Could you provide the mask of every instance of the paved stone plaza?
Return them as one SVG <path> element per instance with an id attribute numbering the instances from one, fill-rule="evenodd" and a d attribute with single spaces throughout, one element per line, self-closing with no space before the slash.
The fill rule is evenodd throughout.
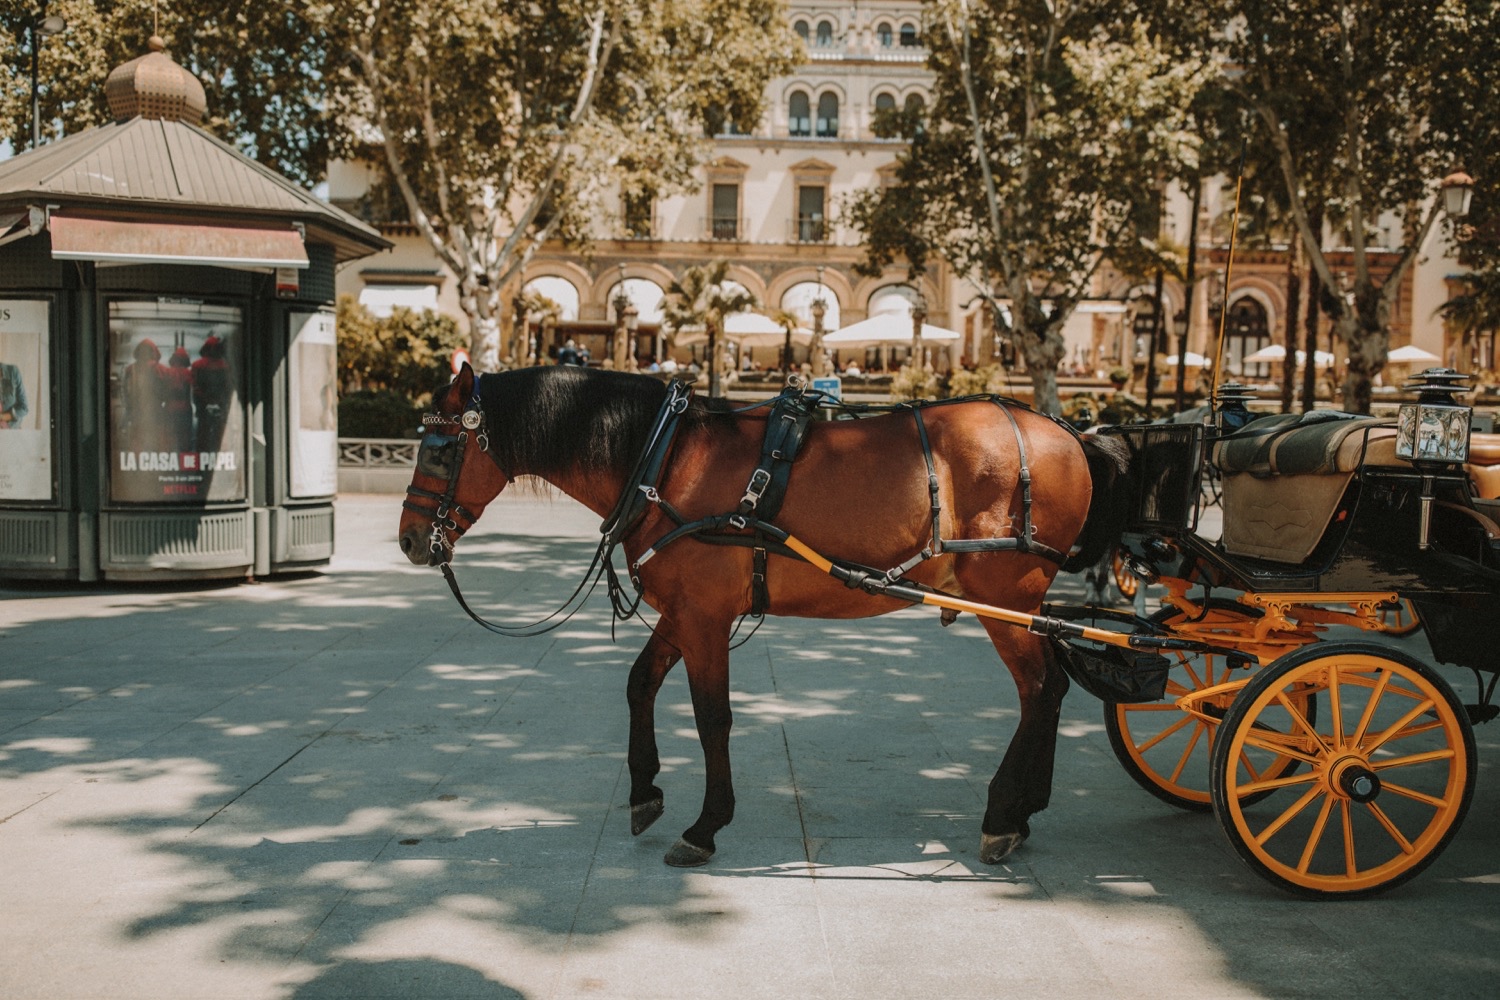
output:
<path id="1" fill-rule="evenodd" d="M 394 544 L 399 497 L 350 495 L 338 501 L 338 556 L 328 572 L 242 585 L 16 586 L 0 592 L 0 998 L 642 998 L 1195 998 L 1494 997 L 1500 976 L 1500 729 L 1480 727 L 1480 784 L 1467 822 L 1448 851 L 1416 882 L 1372 901 L 1310 904 L 1274 891 L 1241 865 L 1210 815 L 1179 813 L 1136 787 L 1112 758 L 1097 702 L 1075 688 L 1064 706 L 1054 799 L 1011 864 L 986 869 L 976 859 L 985 788 L 1015 723 L 1015 690 L 972 618 L 942 630 L 935 611 L 915 610 L 863 622 L 770 621 L 734 654 L 736 817 L 708 868 L 670 870 L 660 858 L 699 807 L 703 772 L 682 670 L 671 674 L 657 706 L 668 813 L 640 839 L 628 835 L 624 677 L 646 634 L 639 622 L 612 627 L 602 592 L 564 629 L 528 641 L 495 638 L 464 618 L 436 571 L 411 568 Z M 461 547 L 456 569 L 473 603 L 507 622 L 529 621 L 557 606 L 578 581 L 597 541 L 597 519 L 571 504 L 523 497 L 500 501 Z M 1078 578 L 1063 579 L 1062 597 L 1081 594 Z M 1472 698 L 1467 671 L 1446 674 Z"/>

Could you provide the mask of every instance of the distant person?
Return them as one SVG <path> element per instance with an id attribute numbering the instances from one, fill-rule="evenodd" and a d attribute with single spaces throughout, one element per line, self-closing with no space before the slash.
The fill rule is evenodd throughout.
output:
<path id="1" fill-rule="evenodd" d="M 846 367 L 843 374 L 847 377 L 856 377 L 861 375 L 861 371 L 857 364 L 852 359 Z"/>
<path id="2" fill-rule="evenodd" d="M 660 363 L 660 371 L 668 373 L 675 373 L 678 369 L 678 364 L 673 357 L 667 357 Z"/>
<path id="3" fill-rule="evenodd" d="M 29 412 L 29 408 L 21 372 L 18 366 L 0 361 L 0 429 L 13 429 L 18 427 Z"/>
<path id="4" fill-rule="evenodd" d="M 557 356 L 557 364 L 579 366 L 585 363 L 575 341 L 570 337 L 558 351 Z"/>
<path id="5" fill-rule="evenodd" d="M 579 359 L 578 364 L 587 367 L 591 361 L 591 354 L 586 344 L 578 348 L 578 355 Z"/>

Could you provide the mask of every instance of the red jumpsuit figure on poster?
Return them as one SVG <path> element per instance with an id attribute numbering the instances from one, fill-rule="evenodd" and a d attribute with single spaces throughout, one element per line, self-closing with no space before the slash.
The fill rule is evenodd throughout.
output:
<path id="1" fill-rule="evenodd" d="M 216 452 L 220 450 L 227 421 L 231 392 L 230 373 L 223 341 L 211 334 L 200 348 L 200 358 L 191 366 L 192 399 L 196 415 L 196 445 L 199 452 Z"/>
<path id="2" fill-rule="evenodd" d="M 133 350 L 134 361 L 124 369 L 122 378 L 126 425 L 126 450 L 155 452 L 173 449 L 164 408 L 169 394 L 170 376 L 167 368 L 160 363 L 161 354 L 154 341 L 148 338 L 140 341 Z"/>
<path id="3" fill-rule="evenodd" d="M 184 346 L 178 346 L 173 352 L 165 369 L 167 392 L 164 408 L 165 419 L 173 450 L 180 452 L 192 451 L 195 447 L 192 393 L 191 357 Z"/>

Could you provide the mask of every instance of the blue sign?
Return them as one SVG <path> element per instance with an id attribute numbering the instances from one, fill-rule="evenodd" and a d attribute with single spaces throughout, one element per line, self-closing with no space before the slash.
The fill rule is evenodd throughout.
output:
<path id="1" fill-rule="evenodd" d="M 823 377 L 811 379 L 811 388 L 815 391 L 822 392 L 834 401 L 841 401 L 841 379 L 837 377 Z"/>

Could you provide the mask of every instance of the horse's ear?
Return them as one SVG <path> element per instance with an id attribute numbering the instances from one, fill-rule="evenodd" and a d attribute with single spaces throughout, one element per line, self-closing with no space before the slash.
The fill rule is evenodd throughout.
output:
<path id="1" fill-rule="evenodd" d="M 462 407 L 466 406 L 473 395 L 476 375 L 469 363 L 465 360 L 455 379 L 455 385 L 458 393 L 457 406 Z"/>

